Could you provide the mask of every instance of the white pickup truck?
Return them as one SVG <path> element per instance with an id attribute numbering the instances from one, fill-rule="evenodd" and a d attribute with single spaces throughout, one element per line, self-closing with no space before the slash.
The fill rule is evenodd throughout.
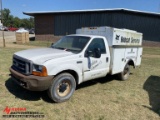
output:
<path id="1" fill-rule="evenodd" d="M 18 52 L 14 53 L 13 58 L 13 64 L 10 69 L 12 79 L 17 82 L 21 86 L 29 90 L 36 91 L 41 91 L 48 90 L 49 95 L 52 100 L 56 102 L 63 102 L 69 99 L 73 94 L 77 85 L 85 81 L 91 80 L 97 78 L 104 77 L 108 74 L 112 75 L 117 74 L 121 80 L 127 80 L 130 73 L 130 66 L 135 67 L 141 65 L 142 51 L 142 34 L 135 31 L 124 29 L 120 29 L 108 27 L 93 27 L 91 28 L 87 28 L 77 29 L 76 34 L 74 35 L 69 35 L 65 36 L 54 44 L 49 48 L 40 48 L 25 50 Z"/>

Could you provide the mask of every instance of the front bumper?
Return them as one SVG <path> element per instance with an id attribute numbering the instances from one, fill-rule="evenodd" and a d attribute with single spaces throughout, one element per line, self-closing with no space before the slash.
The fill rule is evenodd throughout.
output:
<path id="1" fill-rule="evenodd" d="M 12 80 L 13 80 L 21 86 L 26 89 L 33 91 L 43 91 L 49 89 L 50 85 L 51 86 L 53 78 L 55 77 L 53 76 L 42 77 L 31 75 L 27 76 L 20 73 L 11 68 L 10 67 L 11 76 Z"/>

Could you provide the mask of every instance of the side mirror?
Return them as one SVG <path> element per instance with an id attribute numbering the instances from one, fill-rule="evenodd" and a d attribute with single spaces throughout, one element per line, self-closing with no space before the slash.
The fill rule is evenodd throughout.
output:
<path id="1" fill-rule="evenodd" d="M 85 53 L 85 57 L 89 57 L 100 58 L 101 56 L 101 52 L 100 48 L 95 48 L 94 51 L 89 51 L 88 49 Z"/>
<path id="2" fill-rule="evenodd" d="M 93 55 L 91 54 L 94 52 L 87 50 L 85 53 L 85 57 L 89 57 Z"/>
<path id="3" fill-rule="evenodd" d="M 101 52 L 100 48 L 95 48 L 94 50 L 95 54 L 95 58 L 100 58 L 101 56 Z"/>

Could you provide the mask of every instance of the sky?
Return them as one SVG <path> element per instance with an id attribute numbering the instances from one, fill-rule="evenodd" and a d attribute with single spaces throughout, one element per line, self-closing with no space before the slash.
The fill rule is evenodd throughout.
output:
<path id="1" fill-rule="evenodd" d="M 24 15 L 23 12 L 27 12 L 44 11 L 56 11 L 73 10 L 77 10 L 96 9 L 106 9 L 123 8 L 137 10 L 143 11 L 160 13 L 160 0 L 2 0 L 2 7 L 3 9 L 6 8 L 10 9 L 12 15 L 21 18 L 27 18 L 31 16 Z"/>

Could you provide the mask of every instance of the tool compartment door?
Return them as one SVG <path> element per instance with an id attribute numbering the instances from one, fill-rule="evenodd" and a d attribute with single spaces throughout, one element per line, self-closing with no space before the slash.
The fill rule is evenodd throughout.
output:
<path id="1" fill-rule="evenodd" d="M 139 66 L 141 63 L 142 56 L 143 48 L 141 47 L 139 47 L 137 53 L 137 57 L 136 66 Z"/>
<path id="2" fill-rule="evenodd" d="M 125 52 L 125 48 L 113 48 L 111 55 L 112 55 L 111 70 L 111 74 L 116 74 L 121 72 L 122 71 L 123 71 L 124 62 Z"/>

